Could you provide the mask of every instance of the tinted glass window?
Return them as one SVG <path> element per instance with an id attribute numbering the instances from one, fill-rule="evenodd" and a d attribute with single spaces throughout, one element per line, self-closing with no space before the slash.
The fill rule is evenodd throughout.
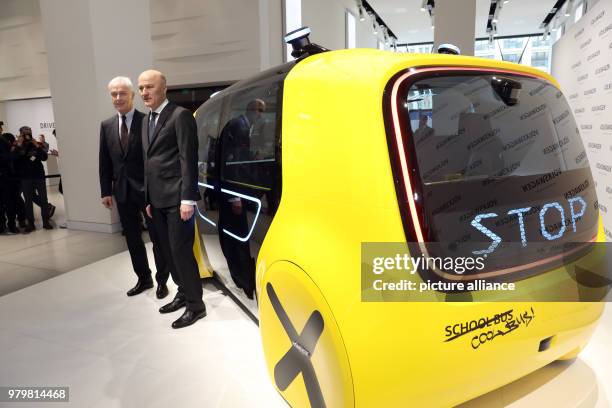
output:
<path id="1" fill-rule="evenodd" d="M 221 98 L 208 101 L 196 114 L 196 120 L 198 128 L 199 148 L 198 156 L 199 158 L 199 168 L 200 182 L 206 179 L 211 180 L 215 177 L 217 171 L 217 165 L 215 155 L 219 139 L 219 125 L 222 101 Z"/>
<path id="2" fill-rule="evenodd" d="M 277 122 L 277 98 L 280 93 L 280 83 L 274 82 L 261 84 L 231 95 L 226 120 L 221 130 L 221 137 L 223 141 L 221 174 L 225 182 L 239 186 L 246 185 L 266 191 L 273 187 L 276 156 Z"/>
<path id="3" fill-rule="evenodd" d="M 259 251 L 280 202 L 281 192 L 281 114 L 283 81 L 294 62 L 262 73 L 248 80 L 239 82 L 215 96 L 198 110 L 196 117 L 200 142 L 200 189 L 205 199 L 199 207 L 200 230 L 210 264 L 223 283 L 252 310 L 256 312 L 256 303 L 244 296 L 252 296 L 255 285 L 255 265 Z"/>
<path id="4" fill-rule="evenodd" d="M 596 196 L 584 148 L 570 109 L 562 94 L 554 86 L 541 80 L 513 75 L 446 75 L 417 80 L 403 95 L 411 146 L 415 150 L 423 217 L 423 231 L 427 241 L 437 243 L 434 250 L 450 256 L 488 255 L 487 269 L 491 270 L 532 263 L 545 258 L 562 262 L 569 242 L 588 242 L 596 236 L 597 224 Z"/>

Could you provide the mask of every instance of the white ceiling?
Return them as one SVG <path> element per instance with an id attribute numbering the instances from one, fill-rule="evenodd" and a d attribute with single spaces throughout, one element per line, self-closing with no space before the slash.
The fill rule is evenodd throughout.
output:
<path id="1" fill-rule="evenodd" d="M 428 12 L 420 12 L 422 0 L 368 0 L 368 2 L 388 25 L 398 38 L 398 43 L 433 42 L 433 33 Z M 504 5 L 499 16 L 498 29 L 498 36 L 515 35 L 542 32 L 539 26 L 557 0 L 512 0 Z M 476 0 L 477 4 L 476 33 L 476 37 L 487 37 L 486 26 L 491 0 Z M 455 2 L 462 2 L 467 0 L 451 0 Z"/>
<path id="2" fill-rule="evenodd" d="M 46 53 L 44 44 L 40 19 L 39 0 L 0 0 L 0 100 L 29 98 L 49 95 Z M 429 13 L 420 11 L 422 0 L 368 0 L 372 6 L 399 38 L 399 43 L 409 43 L 433 41 L 433 31 L 430 27 Z M 498 35 L 510 35 L 540 32 L 539 25 L 556 0 L 511 0 L 502 10 L 498 26 Z M 476 37 L 486 37 L 486 24 L 490 0 L 477 0 Z M 354 0 L 336 0 L 347 6 L 354 5 Z M 151 4 L 164 4 L 165 0 L 156 0 Z M 449 0 L 455 2 L 462 2 L 467 0 Z"/>

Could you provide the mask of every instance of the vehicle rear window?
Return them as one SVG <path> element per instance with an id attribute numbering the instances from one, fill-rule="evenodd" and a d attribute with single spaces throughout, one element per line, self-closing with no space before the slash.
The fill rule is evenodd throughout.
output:
<path id="1" fill-rule="evenodd" d="M 487 256 L 486 272 L 518 271 L 521 265 L 544 264 L 549 268 L 564 262 L 574 250 L 571 244 L 590 242 L 596 235 L 598 218 L 595 188 L 585 151 L 572 113 L 563 95 L 555 86 L 541 79 L 507 73 L 439 73 L 418 77 L 399 89 L 397 104 L 412 180 L 424 240 L 428 242 L 430 253 L 442 256 Z"/>

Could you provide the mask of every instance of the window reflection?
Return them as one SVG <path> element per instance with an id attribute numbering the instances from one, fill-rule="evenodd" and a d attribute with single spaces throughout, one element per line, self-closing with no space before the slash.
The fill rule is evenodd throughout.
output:
<path id="1" fill-rule="evenodd" d="M 240 296 L 253 297 L 255 286 L 255 262 L 264 238 L 280 202 L 281 193 L 280 144 L 280 109 L 282 102 L 282 83 L 292 63 L 285 65 L 286 70 L 271 70 L 237 86 L 230 87 L 200 108 L 196 116 L 200 141 L 199 161 L 200 189 L 204 198 L 199 207 L 204 226 L 202 230 L 205 247 L 214 270 L 233 291 Z"/>

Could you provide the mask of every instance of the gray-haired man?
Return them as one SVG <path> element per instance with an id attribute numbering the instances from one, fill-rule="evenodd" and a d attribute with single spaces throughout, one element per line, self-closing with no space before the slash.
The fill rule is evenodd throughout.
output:
<path id="1" fill-rule="evenodd" d="M 114 195 L 133 267 L 138 279 L 136 285 L 127 292 L 127 296 L 133 296 L 153 287 L 152 275 L 148 262 L 147 254 L 141 235 L 141 217 L 145 211 L 144 182 L 144 167 L 141 134 L 142 120 L 145 115 L 133 108 L 134 88 L 129 78 L 120 76 L 112 79 L 107 85 L 113 105 L 117 113 L 101 123 L 100 136 L 99 170 L 102 204 L 108 208 L 112 207 Z M 156 278 L 158 285 L 156 294 L 159 299 L 164 298 L 169 293 L 166 284 L 169 274 L 166 262 L 159 247 L 156 231 L 150 219 L 145 216 L 149 232 L 151 238 L 157 271 Z"/>

